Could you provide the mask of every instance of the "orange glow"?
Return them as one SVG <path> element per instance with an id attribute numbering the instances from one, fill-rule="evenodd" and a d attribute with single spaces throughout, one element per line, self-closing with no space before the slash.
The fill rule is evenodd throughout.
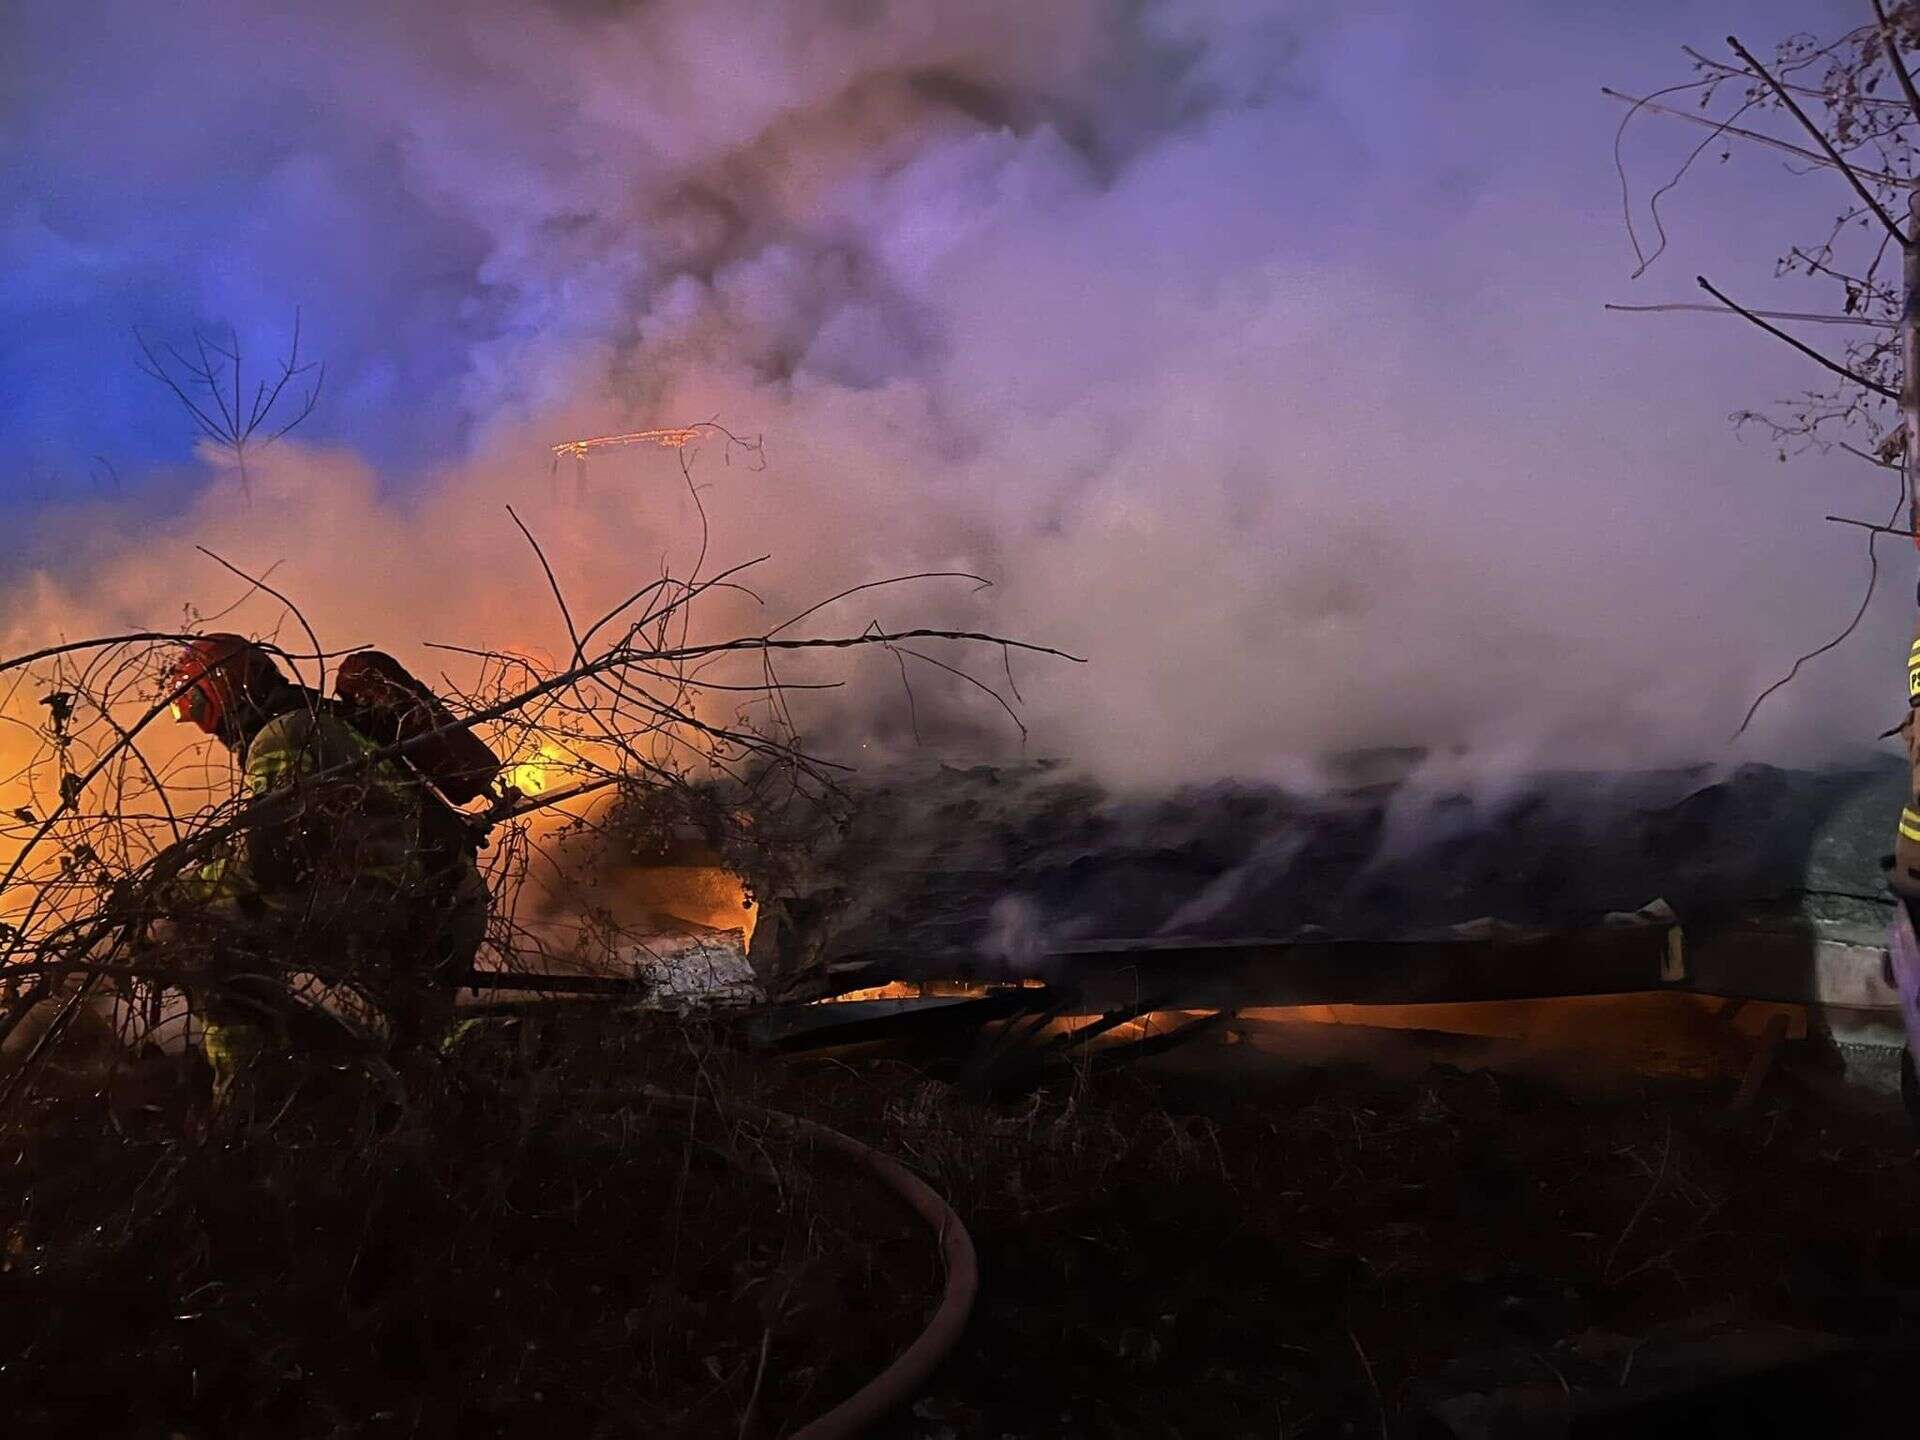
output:
<path id="1" fill-rule="evenodd" d="M 1785 1015 L 1789 1040 L 1807 1035 L 1808 1011 L 1804 1006 L 1758 1002 L 1739 1003 L 1679 991 L 1523 1000 L 1399 1005 L 1322 1005 L 1244 1008 L 1235 1018 L 1249 1027 L 1247 1038 L 1256 1041 L 1261 1026 L 1297 1024 L 1400 1030 L 1422 1030 L 1505 1043 L 1536 1059 L 1558 1058 L 1624 1066 L 1647 1073 L 1698 1078 L 1741 1073 L 1771 1018 Z"/>
<path id="2" fill-rule="evenodd" d="M 713 930 L 741 930 L 745 944 L 751 942 L 757 923 L 757 909 L 739 875 L 718 865 L 642 865 L 608 878 L 602 884 L 601 901 L 611 907 Z"/>
<path id="3" fill-rule="evenodd" d="M 861 1001 L 923 998 L 921 987 L 915 982 L 894 981 L 886 984 L 845 992 L 828 997 L 813 1003 L 822 1004 L 848 1003 Z"/>
<path id="4" fill-rule="evenodd" d="M 1044 989 L 1044 982 L 1032 977 L 1015 982 L 996 982 L 991 984 L 939 979 L 916 981 L 895 980 L 884 984 L 838 993 L 812 1003 L 827 1004 L 887 999 L 960 998 L 977 998 L 1011 989 Z"/>
<path id="5" fill-rule="evenodd" d="M 1789 1039 L 1805 1038 L 1809 1017 L 1806 1007 L 1765 1002 L 1735 1002 L 1677 991 L 1631 994 L 1444 1004 L 1255 1006 L 1239 1009 L 1211 1037 L 1211 1044 L 1246 1044 L 1250 1049 L 1297 1059 L 1307 1029 L 1353 1030 L 1357 1041 L 1368 1030 L 1415 1030 L 1500 1043 L 1504 1063 L 1568 1063 L 1596 1074 L 1633 1073 L 1696 1079 L 1741 1075 L 1750 1063 L 1770 1020 L 1784 1015 Z M 1088 1048 L 1095 1051 L 1164 1034 L 1215 1013 L 1210 1008 L 1153 1011 L 1090 1038 Z M 932 997 L 936 995 L 980 996 L 1005 987 L 951 982 L 895 981 L 838 995 L 817 1003 Z M 1056 1015 L 1028 1038 L 1065 1038 L 1101 1020 L 1097 1012 Z"/>
<path id="6" fill-rule="evenodd" d="M 1667 1046 L 1677 1048 L 1731 1031 L 1757 1038 L 1774 1012 L 1788 1013 L 1791 1039 L 1805 1036 L 1807 1015 L 1803 1007 L 1751 1001 L 1722 1018 L 1723 1000 L 1684 992 L 1644 993 L 1498 1001 L 1393 1005 L 1322 1005 L 1244 1008 L 1237 1013 L 1245 1021 L 1306 1022 L 1394 1029 L 1424 1029 L 1448 1033 L 1534 1041 L 1572 1048 Z"/>
<path id="7" fill-rule="evenodd" d="M 556 788 L 566 780 L 569 757 L 550 743 L 542 743 L 533 755 L 516 761 L 505 769 L 505 781 L 524 796 L 536 797 Z"/>
<path id="8" fill-rule="evenodd" d="M 583 460 L 593 451 L 651 444 L 664 448 L 681 449 L 697 437 L 695 428 L 664 428 L 585 438 L 561 443 L 550 447 L 555 459 L 568 458 Z"/>

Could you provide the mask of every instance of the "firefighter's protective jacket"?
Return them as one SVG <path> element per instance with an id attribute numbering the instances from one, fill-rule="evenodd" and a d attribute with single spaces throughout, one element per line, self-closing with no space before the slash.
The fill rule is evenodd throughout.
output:
<path id="1" fill-rule="evenodd" d="M 431 876 L 423 845 L 423 804 L 434 803 L 399 759 L 369 759 L 379 748 L 327 708 L 302 706 L 270 719 L 248 744 L 242 764 L 249 803 L 236 834 L 188 887 L 191 897 L 210 911 L 259 920 L 270 914 L 324 924 L 355 924 L 423 892 Z"/>
<path id="2" fill-rule="evenodd" d="M 489 894 L 459 821 L 400 759 L 378 758 L 380 747 L 323 703 L 307 702 L 269 719 L 246 746 L 243 762 L 246 801 L 222 850 L 183 885 L 183 898 L 240 943 L 202 959 L 201 995 L 195 1003 L 203 1047 L 213 1069 L 216 1103 L 224 1107 L 244 1092 L 266 1056 L 283 1052 L 291 1033 L 283 1027 L 300 1009 L 271 984 L 244 989 L 251 954 L 296 945 L 286 963 L 321 976 L 375 988 L 396 1044 L 435 1043 L 451 1015 L 452 995 L 440 978 L 469 965 L 484 936 Z"/>
<path id="3" fill-rule="evenodd" d="M 1899 820 L 1894 852 L 1894 864 L 1888 883 L 1895 892 L 1910 900 L 1920 900 L 1920 725 L 1916 725 L 1916 715 L 1920 715 L 1920 625 L 1910 646 L 1907 668 L 1909 713 L 1901 728 L 1907 747 L 1910 765 L 1906 801 Z"/>

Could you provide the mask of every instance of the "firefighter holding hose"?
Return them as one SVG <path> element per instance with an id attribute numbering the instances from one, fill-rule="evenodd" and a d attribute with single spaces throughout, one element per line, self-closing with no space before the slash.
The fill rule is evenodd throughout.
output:
<path id="1" fill-rule="evenodd" d="M 214 633 L 194 640 L 179 654 L 168 676 L 175 718 L 219 740 L 238 760 L 247 801 L 215 852 L 185 867 L 155 939 L 179 958 L 221 1107 L 261 1071 L 284 1064 L 334 1026 L 318 1007 L 298 1001 L 288 981 L 298 974 L 356 994 L 383 1014 L 394 1051 L 417 1055 L 433 1046 L 451 1017 L 453 984 L 470 965 L 484 935 L 489 894 L 476 862 L 474 835 L 445 797 L 481 794 L 498 765 L 470 730 L 454 730 L 445 709 L 392 659 L 373 651 L 347 657 L 331 700 L 287 679 L 266 649 L 240 636 Z"/>

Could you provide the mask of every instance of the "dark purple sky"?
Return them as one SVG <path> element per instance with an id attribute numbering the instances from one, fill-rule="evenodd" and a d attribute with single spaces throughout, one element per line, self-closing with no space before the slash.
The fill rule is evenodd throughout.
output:
<path id="1" fill-rule="evenodd" d="M 300 306 L 329 388 L 305 439 L 405 511 L 463 485 L 497 499 L 544 478 L 542 444 L 574 434 L 713 415 L 768 434 L 775 468 L 732 518 L 742 536 L 791 538 L 822 583 L 884 564 L 947 560 L 1001 576 L 1001 620 L 1093 649 L 1118 725 L 1094 725 L 1083 690 L 1037 702 L 1067 748 L 1147 773 L 1250 769 L 1325 743 L 1439 742 L 1518 762 L 1714 753 L 1754 687 L 1845 619 L 1863 572 L 1860 545 L 1819 516 L 1885 513 L 1882 476 L 1817 456 L 1782 465 L 1725 417 L 1812 381 L 1802 363 L 1733 322 L 1604 315 L 1605 300 L 1693 299 L 1696 270 L 1759 304 L 1804 301 L 1770 277 L 1781 247 L 1815 235 L 1843 196 L 1756 153 L 1702 166 L 1666 204 L 1672 250 L 1634 283 L 1601 83 L 1644 91 L 1688 76 L 1678 46 L 1850 26 L 1863 6 L 1771 3 L 1262 3 L 1258 0 L 699 3 L 414 6 L 24 0 L 0 23 L 0 484 L 17 508 L 86 498 L 95 454 L 174 513 L 138 543 L 185 545 L 202 474 L 180 414 L 134 367 L 130 332 L 231 324 L 264 354 Z M 1753 742 L 1765 753 L 1801 756 L 1871 736 L 1900 698 L 1895 652 L 1911 606 L 1911 553 L 1886 547 L 1897 582 L 1854 646 L 1823 664 Z M 1646 120 L 1626 153 L 1641 198 L 1696 137 Z M 15 573 L 62 558 L 73 531 L 14 526 L 0 558 Z M 297 535 L 260 518 L 262 553 L 298 566 Z M 439 527 L 413 547 L 453 566 L 464 534 Z"/>

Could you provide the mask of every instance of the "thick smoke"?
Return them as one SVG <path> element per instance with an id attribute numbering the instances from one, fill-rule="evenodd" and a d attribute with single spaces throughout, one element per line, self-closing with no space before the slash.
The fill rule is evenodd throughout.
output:
<path id="1" fill-rule="evenodd" d="M 247 504 L 228 478 L 127 480 L 145 496 L 48 513 L 14 570 L 0 641 L 176 620 L 189 599 L 211 610 L 231 588 L 192 544 L 274 574 L 336 642 L 556 644 L 560 631 L 504 503 L 526 512 L 586 611 L 696 547 L 696 515 L 668 458 L 639 450 L 594 459 L 583 499 L 545 448 L 558 439 L 715 417 L 768 441 L 763 471 L 711 444 L 698 463 L 717 567 L 766 551 L 771 610 L 900 570 L 973 570 L 996 583 L 864 595 L 823 622 L 954 620 L 1064 646 L 1090 666 L 1017 664 L 1034 753 L 1067 756 L 1122 781 L 1293 776 L 1326 751 L 1412 745 L 1481 776 L 1553 764 L 1637 765 L 1719 756 L 1751 693 L 1846 617 L 1863 570 L 1854 541 L 1818 524 L 1824 510 L 1885 506 L 1874 477 L 1818 460 L 1785 467 L 1726 433 L 1726 412 L 1801 385 L 1794 363 L 1718 321 L 1629 322 L 1599 308 L 1629 290 L 1600 80 L 1651 86 L 1675 74 L 1673 42 L 1724 33 L 1712 6 L 1638 27 L 1569 18 L 1560 5 L 1358 7 L 1240 0 L 651 0 L 421 6 L 32 2 L 7 20 L 0 137 L 22 161 L 0 194 L 0 261 L 28 281 L 0 300 L 15 417 L 0 432 L 20 474 L 79 473 L 95 451 L 156 460 L 180 418 L 130 370 L 126 329 L 233 319 L 263 355 L 298 302 L 330 382 L 315 424 L 262 460 Z M 1668 217 L 1693 247 L 1642 284 L 1687 291 L 1696 260 L 1751 294 L 1781 244 L 1836 201 L 1752 159 L 1706 175 Z M 1896 706 L 1905 578 L 1856 640 L 1769 711 L 1744 753 L 1807 758 L 1872 738 Z M 813 733 L 845 753 L 910 738 L 894 674 L 813 709 Z M 937 733 L 994 734 L 992 706 L 924 674 L 917 721 Z M 1737 11 L 1760 40 L 1805 22 L 1786 5 Z M 735 600 L 715 622 L 760 624 Z"/>

